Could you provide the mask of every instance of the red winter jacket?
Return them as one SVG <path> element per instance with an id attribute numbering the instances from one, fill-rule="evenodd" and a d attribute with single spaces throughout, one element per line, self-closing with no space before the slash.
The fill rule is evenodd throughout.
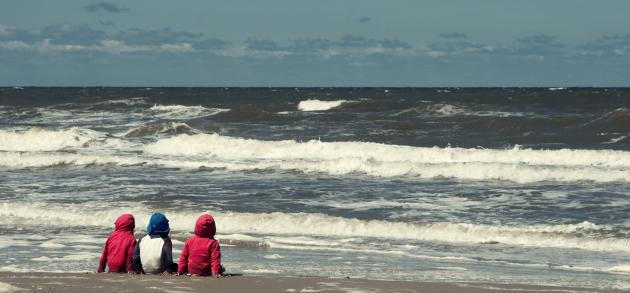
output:
<path id="1" fill-rule="evenodd" d="M 178 273 L 189 273 L 187 274 L 206 276 L 220 274 L 221 256 L 220 247 L 218 241 L 214 239 L 216 228 L 215 222 L 212 216 L 204 214 L 197 219 L 195 226 L 195 235 L 190 238 L 186 241 L 181 254 L 178 267 Z"/>
<path id="2" fill-rule="evenodd" d="M 115 231 L 110 235 L 105 244 L 100 260 L 98 271 L 103 273 L 107 264 L 110 272 L 128 272 L 132 271 L 132 261 L 136 240 L 133 234 L 135 223 L 134 217 L 130 214 L 122 214 L 115 222 Z"/>

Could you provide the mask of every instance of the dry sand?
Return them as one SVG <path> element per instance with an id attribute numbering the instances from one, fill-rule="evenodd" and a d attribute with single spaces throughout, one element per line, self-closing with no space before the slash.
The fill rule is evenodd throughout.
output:
<path id="1" fill-rule="evenodd" d="M 0 292 L 112 292 L 256 292 L 260 293 L 273 292 L 424 292 L 468 292 L 473 293 L 480 292 L 509 292 L 513 293 L 532 292 L 622 292 L 614 290 L 603 291 L 595 289 L 517 285 L 482 284 L 383 281 L 351 279 L 302 278 L 298 277 L 235 276 L 216 279 L 205 277 L 166 276 L 144 275 L 77 273 L 19 273 L 1 272 L 0 277 Z"/>

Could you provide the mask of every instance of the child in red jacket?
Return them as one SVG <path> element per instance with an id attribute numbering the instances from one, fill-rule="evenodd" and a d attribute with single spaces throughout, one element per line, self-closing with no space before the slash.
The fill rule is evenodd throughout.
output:
<path id="1" fill-rule="evenodd" d="M 104 272 L 107 264 L 109 267 L 109 272 L 115 272 L 120 273 L 129 272 L 133 272 L 132 265 L 132 261 L 136 240 L 133 234 L 133 231 L 135 227 L 135 221 L 133 215 L 129 214 L 120 215 L 115 222 L 115 230 L 109 237 L 106 242 L 100 259 L 100 263 L 97 272 Z"/>
<path id="2" fill-rule="evenodd" d="M 206 276 L 221 277 L 223 270 L 221 263 L 221 255 L 219 243 L 214 238 L 216 231 L 216 226 L 213 217 L 207 214 L 203 214 L 197 220 L 195 226 L 195 235 L 191 237 L 186 241 L 181 254 L 178 267 L 178 274 L 185 274 L 196 276 Z"/>

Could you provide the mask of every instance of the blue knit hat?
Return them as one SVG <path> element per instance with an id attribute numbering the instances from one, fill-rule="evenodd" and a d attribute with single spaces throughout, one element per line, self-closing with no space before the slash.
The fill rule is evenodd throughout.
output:
<path id="1" fill-rule="evenodd" d="M 169 222 L 165 215 L 160 213 L 156 212 L 151 215 L 149 223 L 147 227 L 147 233 L 150 235 L 159 235 L 163 237 L 167 237 L 170 231 Z"/>

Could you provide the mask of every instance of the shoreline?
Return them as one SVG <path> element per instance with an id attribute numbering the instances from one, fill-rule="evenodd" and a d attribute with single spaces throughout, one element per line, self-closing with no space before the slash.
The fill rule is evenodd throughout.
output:
<path id="1" fill-rule="evenodd" d="M 533 285 L 507 284 L 466 283 L 432 282 L 392 281 L 358 279 L 338 279 L 315 277 L 270 276 L 243 276 L 239 275 L 217 279 L 206 277 L 192 277 L 169 275 L 165 276 L 157 275 L 138 275 L 105 273 L 101 274 L 91 273 L 45 273 L 41 272 L 23 273 L 0 272 L 0 293 L 19 292 L 55 291 L 72 293 L 77 292 L 153 292 L 158 291 L 175 293 L 176 292 L 281 292 L 433 292 L 454 293 L 458 292 L 481 293 L 515 292 L 519 293 L 562 292 L 624 292 L 623 290 Z"/>

